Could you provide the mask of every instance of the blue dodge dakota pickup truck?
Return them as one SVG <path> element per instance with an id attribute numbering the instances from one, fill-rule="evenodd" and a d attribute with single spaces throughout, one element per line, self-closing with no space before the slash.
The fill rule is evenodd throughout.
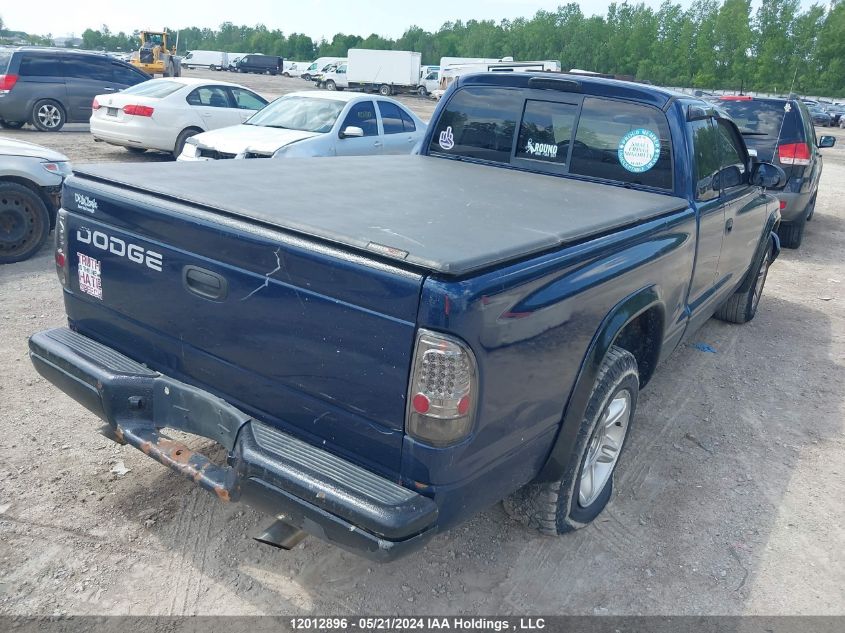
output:
<path id="1" fill-rule="evenodd" d="M 778 256 L 778 202 L 763 191 L 783 181 L 782 169 L 752 160 L 736 127 L 704 102 L 650 86 L 569 75 L 517 73 L 472 75 L 458 79 L 441 100 L 418 155 L 289 160 L 235 160 L 210 163 L 82 166 L 67 180 L 57 224 L 55 260 L 69 327 L 43 331 L 30 338 L 31 359 L 41 374 L 107 422 L 103 431 L 118 442 L 130 444 L 227 501 L 251 503 L 274 518 L 261 540 L 288 548 L 308 533 L 373 559 L 390 560 L 418 548 L 432 536 L 504 498 L 510 514 L 546 533 L 560 534 L 590 523 L 610 501 L 614 473 L 635 413 L 638 395 L 662 360 L 712 315 L 739 324 L 754 317 L 770 263 Z M 169 428 L 212 439 L 228 451 L 218 463 L 168 436 Z M 317 172 L 333 185 L 320 195 L 280 183 L 300 181 Z M 431 184 L 426 200 L 412 195 L 421 180 Z"/>

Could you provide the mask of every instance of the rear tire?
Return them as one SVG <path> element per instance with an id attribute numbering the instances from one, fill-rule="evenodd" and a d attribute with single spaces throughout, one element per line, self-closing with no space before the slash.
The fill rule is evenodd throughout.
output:
<path id="1" fill-rule="evenodd" d="M 182 131 L 177 138 L 173 152 L 174 159 L 177 159 L 182 152 L 185 143 L 187 139 L 202 132 L 201 130 L 194 128 L 189 128 Z"/>
<path id="2" fill-rule="evenodd" d="M 336 86 L 335 82 L 333 80 L 329 80 L 325 82 L 325 88 L 330 91 L 334 91 L 337 89 Z"/>
<path id="3" fill-rule="evenodd" d="M 12 263 L 27 259 L 36 253 L 45 242 L 50 231 L 50 215 L 44 202 L 35 192 L 23 185 L 11 182 L 0 182 L 0 264 Z"/>
<path id="4" fill-rule="evenodd" d="M 802 242 L 806 224 L 806 216 L 794 222 L 782 222 L 777 230 L 782 246 L 786 248 L 795 249 L 799 248 Z"/>
<path id="5" fill-rule="evenodd" d="M 577 439 L 563 478 L 553 482 L 530 483 L 503 501 L 505 509 L 512 518 L 545 534 L 560 535 L 586 526 L 600 514 L 612 496 L 613 478 L 636 408 L 639 386 L 639 376 L 636 359 L 628 351 L 614 346 L 607 352 L 592 390 Z"/>
<path id="6" fill-rule="evenodd" d="M 727 300 L 715 313 L 716 318 L 730 323 L 743 324 L 754 318 L 760 301 L 771 261 L 772 247 L 771 242 L 767 247 L 760 261 L 755 268 L 755 280 L 747 291 L 734 293 Z"/>
<path id="7" fill-rule="evenodd" d="M 425 86 L 419 86 L 417 90 L 417 92 L 418 96 L 422 97 L 426 97 L 428 96 L 428 92 Z"/>
<path id="8" fill-rule="evenodd" d="M 391 96 L 392 92 L 392 87 L 386 84 L 382 84 L 379 88 L 379 94 L 383 96 Z"/>
<path id="9" fill-rule="evenodd" d="M 33 106 L 32 113 L 32 123 L 39 131 L 48 132 L 56 132 L 61 130 L 66 121 L 66 114 L 60 103 L 50 99 L 42 99 Z"/>

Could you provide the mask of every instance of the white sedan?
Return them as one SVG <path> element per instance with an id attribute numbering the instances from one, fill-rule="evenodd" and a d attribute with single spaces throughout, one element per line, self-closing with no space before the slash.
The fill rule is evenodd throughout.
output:
<path id="1" fill-rule="evenodd" d="M 389 154 L 409 154 L 425 135 L 426 123 L 397 101 L 385 97 L 351 93 L 301 91 L 288 94 L 274 101 L 243 124 L 201 134 L 188 139 L 178 160 L 211 160 L 221 158 L 265 158 Z"/>
<path id="2" fill-rule="evenodd" d="M 171 152 L 178 158 L 187 138 L 203 132 L 242 123 L 267 104 L 267 100 L 250 90 L 234 83 L 175 77 L 148 80 L 118 93 L 98 95 L 93 101 L 90 129 L 95 140 L 126 147 L 130 151 L 141 152 L 151 149 Z"/>

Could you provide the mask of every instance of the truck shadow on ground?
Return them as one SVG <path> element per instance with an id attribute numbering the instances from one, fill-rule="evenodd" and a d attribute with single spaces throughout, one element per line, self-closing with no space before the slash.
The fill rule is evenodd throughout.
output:
<path id="1" fill-rule="evenodd" d="M 772 569 L 787 562 L 785 533 L 798 524 L 803 534 L 812 534 L 817 520 L 794 489 L 819 483 L 800 466 L 803 458 L 842 432 L 842 403 L 839 387 L 845 380 L 845 369 L 833 359 L 830 320 L 823 312 L 773 296 L 765 296 L 756 320 L 742 327 L 711 321 L 671 356 L 642 395 L 631 436 L 617 476 L 613 502 L 591 527 L 561 538 L 541 536 L 509 520 L 500 503 L 453 530 L 435 537 L 423 551 L 387 565 L 375 564 L 311 538 L 289 553 L 253 542 L 246 536 L 269 521 L 246 507 L 224 504 L 161 467 L 146 490 L 116 499 L 114 509 L 132 523 L 151 497 L 164 507 L 148 534 L 169 561 L 159 572 L 180 575 L 181 581 L 162 586 L 161 612 L 348 613 L 472 613 L 651 614 L 673 604 L 672 614 L 744 613 L 778 590 Z M 792 570 L 781 591 L 799 591 L 807 571 Z M 823 554 L 809 548 L 798 554 L 810 560 Z M 795 328 L 802 328 L 802 347 L 793 344 Z M 716 353 L 699 351 L 696 342 L 705 342 Z"/>

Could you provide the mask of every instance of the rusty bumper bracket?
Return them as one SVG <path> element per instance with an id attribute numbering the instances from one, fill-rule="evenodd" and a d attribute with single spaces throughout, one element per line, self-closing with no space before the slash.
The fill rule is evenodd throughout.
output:
<path id="1" fill-rule="evenodd" d="M 234 468 L 216 465 L 201 453 L 193 451 L 185 445 L 166 437 L 153 427 L 139 424 L 117 425 L 114 429 L 114 434 L 117 439 L 133 446 L 155 460 L 188 478 L 203 488 L 213 493 L 223 501 L 237 501 L 240 495 L 237 473 Z"/>

